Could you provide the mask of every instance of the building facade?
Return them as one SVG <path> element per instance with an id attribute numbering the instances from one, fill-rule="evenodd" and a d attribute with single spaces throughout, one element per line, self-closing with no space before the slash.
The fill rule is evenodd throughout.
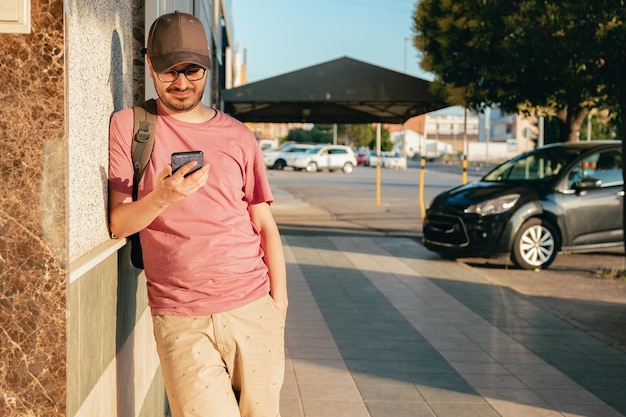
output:
<path id="1" fill-rule="evenodd" d="M 409 158 L 422 154 L 430 158 L 435 158 L 447 154 L 463 154 L 468 142 L 474 142 L 478 141 L 479 119 L 475 114 L 469 112 L 465 114 L 462 109 L 451 108 L 420 115 L 407 120 L 404 125 L 389 129 L 397 151 Z"/>
<path id="2" fill-rule="evenodd" d="M 465 112 L 461 109 L 455 107 L 429 113 L 411 118 L 403 126 L 393 126 L 389 129 L 395 144 L 396 150 L 410 158 L 423 153 L 428 158 L 436 158 L 447 154 L 456 155 L 465 155 L 468 161 L 493 163 L 503 161 L 534 148 L 539 132 L 536 117 L 519 114 L 510 114 L 502 112 L 498 107 L 488 108 L 482 113 Z"/>
<path id="3" fill-rule="evenodd" d="M 522 114 L 508 114 L 495 106 L 486 108 L 479 116 L 480 120 L 478 143 L 470 144 L 468 151 L 468 160 L 481 161 L 488 163 L 495 163 L 504 161 L 524 152 L 531 150 L 536 146 L 536 140 L 538 136 L 537 118 L 532 116 L 526 116 Z"/>

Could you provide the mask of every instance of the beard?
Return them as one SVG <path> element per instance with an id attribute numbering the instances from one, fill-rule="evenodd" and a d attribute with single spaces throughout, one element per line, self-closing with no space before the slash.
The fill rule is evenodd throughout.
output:
<path id="1" fill-rule="evenodd" d="M 165 94 L 158 94 L 161 101 L 166 107 L 175 112 L 186 112 L 194 109 L 200 103 L 203 96 L 203 88 L 200 92 L 194 87 L 188 87 L 184 89 L 180 89 L 175 87 L 165 88 Z M 173 92 L 189 92 L 193 93 L 188 98 L 180 99 L 172 95 Z"/>

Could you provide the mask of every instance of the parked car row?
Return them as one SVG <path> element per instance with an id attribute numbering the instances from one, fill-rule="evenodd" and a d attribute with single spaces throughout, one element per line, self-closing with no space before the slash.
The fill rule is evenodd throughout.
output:
<path id="1" fill-rule="evenodd" d="M 456 187 L 439 194 L 427 208 L 423 226 L 423 239 L 426 247 L 446 258 L 509 256 L 514 264 L 523 269 L 540 269 L 549 267 L 560 251 L 582 251 L 624 245 L 623 216 L 624 190 L 621 145 L 620 141 L 591 141 L 584 142 L 552 144 L 532 150 L 501 164 L 485 175 L 480 181 Z"/>
<path id="2" fill-rule="evenodd" d="M 356 155 L 350 147 L 342 145 L 299 143 L 286 143 L 278 148 L 263 150 L 264 162 L 268 169 L 282 170 L 288 166 L 296 170 L 305 170 L 309 172 L 314 172 L 325 169 L 332 171 L 341 169 L 344 173 L 351 173 L 357 165 L 371 166 L 375 167 L 379 165 L 384 168 L 407 170 L 407 159 L 395 152 L 382 151 L 379 156 L 376 151 L 370 151 L 366 153 L 360 152 Z"/>
<path id="3" fill-rule="evenodd" d="M 320 171 L 325 169 L 330 171 L 341 170 L 345 173 L 349 174 L 353 172 L 354 168 L 357 164 L 356 156 L 354 152 L 349 146 L 339 145 L 301 144 L 291 143 L 283 146 L 275 150 L 264 152 L 264 162 L 267 168 L 281 170 L 287 167 L 291 167 L 295 170 L 305 170 L 308 172 L 313 172 Z"/>

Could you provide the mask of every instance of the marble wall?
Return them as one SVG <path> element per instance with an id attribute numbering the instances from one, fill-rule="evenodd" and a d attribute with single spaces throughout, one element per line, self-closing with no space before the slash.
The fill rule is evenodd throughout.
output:
<path id="1" fill-rule="evenodd" d="M 65 68 L 63 0 L 32 1 L 31 33 L 26 35 L 0 35 L 0 72 L 4 81 L 0 84 L 0 174 L 3 179 L 3 191 L 0 196 L 0 358 L 0 415 L 7 417 L 32 415 L 65 416 L 66 396 L 66 301 L 68 257 L 67 155 L 65 97 Z"/>

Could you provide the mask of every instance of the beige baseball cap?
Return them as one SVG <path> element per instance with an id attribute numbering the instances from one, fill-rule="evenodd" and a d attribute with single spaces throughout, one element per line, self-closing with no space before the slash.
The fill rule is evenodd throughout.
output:
<path id="1" fill-rule="evenodd" d="M 153 69 L 157 72 L 163 72 L 183 62 L 190 62 L 211 70 L 211 61 L 207 38 L 202 22 L 196 17 L 190 14 L 175 11 L 174 13 L 165 14 L 157 18 L 151 26 L 149 33 L 146 52 L 151 61 Z"/>

